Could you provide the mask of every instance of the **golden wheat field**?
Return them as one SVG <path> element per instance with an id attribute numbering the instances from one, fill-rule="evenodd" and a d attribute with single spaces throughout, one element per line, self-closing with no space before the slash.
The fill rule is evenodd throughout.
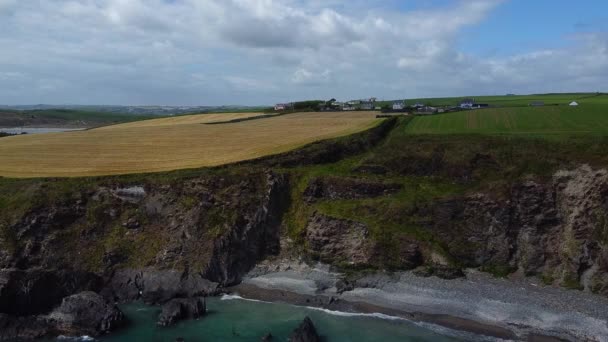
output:
<path id="1" fill-rule="evenodd" d="M 0 176 L 11 177 L 63 177 L 109 175 L 163 171 L 220 165 L 287 151 L 315 141 L 349 134 L 370 128 L 378 122 L 373 112 L 332 112 L 328 113 L 300 113 L 240 122 L 205 125 L 210 122 L 221 122 L 237 118 L 254 116 L 260 114 L 212 114 L 184 116 L 143 121 L 104 127 L 93 130 L 8 137 L 0 139 Z"/>

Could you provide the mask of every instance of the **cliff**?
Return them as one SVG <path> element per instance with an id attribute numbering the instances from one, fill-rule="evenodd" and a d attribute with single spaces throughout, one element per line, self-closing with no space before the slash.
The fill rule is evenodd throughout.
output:
<path id="1" fill-rule="evenodd" d="M 0 338 L 24 336 L 33 331 L 18 333 L 24 321 L 38 322 L 58 308 L 67 296 L 90 291 L 101 294 L 107 303 L 141 300 L 158 305 L 175 298 L 204 296 L 219 293 L 223 287 L 239 283 L 244 274 L 266 257 L 274 255 L 295 255 L 308 260 L 321 260 L 353 275 L 360 271 L 418 269 L 418 273 L 448 277 L 462 276 L 462 268 L 477 268 L 498 276 L 537 276 L 552 285 L 608 294 L 608 158 L 603 151 L 603 138 L 579 138 L 562 142 L 537 139 L 470 136 L 408 136 L 403 133 L 407 120 L 389 120 L 368 132 L 314 144 L 293 152 L 224 167 L 157 174 L 91 178 L 18 180 L 0 179 L 0 316 L 3 326 L 14 328 Z M 54 334 L 49 327 L 38 334 Z M 108 307 L 109 317 L 119 317 Z"/>

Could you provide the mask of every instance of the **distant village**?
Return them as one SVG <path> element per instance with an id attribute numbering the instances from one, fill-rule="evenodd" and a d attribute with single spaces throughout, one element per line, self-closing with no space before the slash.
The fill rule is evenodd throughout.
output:
<path id="1" fill-rule="evenodd" d="M 322 111 L 379 111 L 383 113 L 404 113 L 427 114 L 434 114 L 462 110 L 470 110 L 489 107 L 487 104 L 476 103 L 474 99 L 463 99 L 458 106 L 433 106 L 419 102 L 415 102 L 409 103 L 405 100 L 391 101 L 379 101 L 373 97 L 368 99 L 352 100 L 345 102 L 341 102 L 334 99 L 327 101 L 306 101 L 307 104 L 315 103 L 307 109 Z M 300 102 L 282 103 L 274 105 L 274 111 L 285 111 L 303 109 Z"/>
<path id="2" fill-rule="evenodd" d="M 312 101 L 285 103 L 279 103 L 274 106 L 274 110 L 278 112 L 287 111 L 307 110 L 328 111 L 378 111 L 383 113 L 426 114 L 430 115 L 454 111 L 471 110 L 487 108 L 491 105 L 484 103 L 477 103 L 474 98 L 463 98 L 457 106 L 432 106 L 428 103 L 414 102 L 409 103 L 405 100 L 389 101 L 379 101 L 373 97 L 368 99 L 352 100 L 345 102 L 341 102 L 334 99 L 327 101 Z M 545 102 L 540 101 L 529 102 L 529 106 L 536 107 L 545 106 Z M 578 106 L 578 102 L 572 102 L 569 106 Z"/>

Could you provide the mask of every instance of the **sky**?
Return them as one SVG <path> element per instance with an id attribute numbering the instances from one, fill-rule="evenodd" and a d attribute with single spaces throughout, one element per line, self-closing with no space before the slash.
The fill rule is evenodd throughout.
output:
<path id="1" fill-rule="evenodd" d="M 381 99 L 564 92 L 608 91 L 608 0 L 221 0 L 0 0 L 0 104 L 220 105 L 262 105 L 308 99 L 353 99 L 375 97 Z"/>

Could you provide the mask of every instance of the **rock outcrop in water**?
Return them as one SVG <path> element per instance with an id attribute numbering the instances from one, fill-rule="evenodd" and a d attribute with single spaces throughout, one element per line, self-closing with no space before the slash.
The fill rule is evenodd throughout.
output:
<path id="1" fill-rule="evenodd" d="M 73 336 L 90 336 L 97 337 L 108 333 L 124 324 L 124 317 L 121 311 L 113 304 L 109 303 L 101 296 L 93 292 L 84 292 L 65 297 L 60 305 L 47 314 L 40 315 L 20 316 L 0 314 L 0 341 L 22 339 L 32 339 L 58 335 Z"/>
<path id="2" fill-rule="evenodd" d="M 289 339 L 290 342 L 319 342 L 320 338 L 312 321 L 309 317 L 305 317 L 303 321 L 293 332 L 290 336 Z"/>
<path id="3" fill-rule="evenodd" d="M 99 295 L 93 292 L 84 292 L 64 298 L 61 305 L 50 313 L 47 317 L 53 327 L 53 330 L 58 332 L 62 335 L 71 336 L 92 336 L 96 337 L 110 332 L 120 326 L 124 323 L 124 317 L 121 311 L 113 304 L 107 303 L 105 299 Z"/>
<path id="4" fill-rule="evenodd" d="M 195 298 L 179 298 L 173 299 L 162 305 L 161 313 L 158 318 L 157 325 L 160 326 L 166 327 L 174 324 L 181 320 L 193 319 L 197 319 L 206 314 L 206 306 L 205 299 L 201 297 Z"/>

